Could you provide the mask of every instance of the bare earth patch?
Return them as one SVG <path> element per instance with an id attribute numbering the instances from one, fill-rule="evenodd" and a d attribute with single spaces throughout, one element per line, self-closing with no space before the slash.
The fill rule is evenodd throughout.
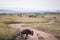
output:
<path id="1" fill-rule="evenodd" d="M 25 29 L 29 29 L 34 31 L 34 35 L 33 36 L 29 35 L 27 39 L 28 40 L 57 40 L 54 35 L 52 35 L 48 33 L 43 32 L 35 29 L 30 28 L 26 28 L 20 27 L 24 24 L 10 24 L 9 26 L 16 29 L 21 30 Z M 20 40 L 22 39 L 21 37 Z"/>

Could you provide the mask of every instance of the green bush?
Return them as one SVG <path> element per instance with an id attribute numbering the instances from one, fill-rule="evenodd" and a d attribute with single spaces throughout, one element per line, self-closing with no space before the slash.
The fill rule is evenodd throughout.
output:
<path id="1" fill-rule="evenodd" d="M 38 17 L 35 15 L 29 15 L 29 17 Z"/>

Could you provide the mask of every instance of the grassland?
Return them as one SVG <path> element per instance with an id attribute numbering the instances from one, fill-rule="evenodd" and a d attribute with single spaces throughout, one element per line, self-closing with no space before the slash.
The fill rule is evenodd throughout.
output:
<path id="1" fill-rule="evenodd" d="M 22 27 L 29 27 L 39 30 L 50 33 L 56 35 L 60 36 L 60 15 L 44 15 L 44 18 L 40 17 L 35 17 L 37 18 L 33 17 L 26 17 L 14 16 L 9 16 L 4 15 L 0 16 L 0 33 L 1 31 L 0 35 L 0 39 L 5 39 L 13 37 L 11 36 L 16 34 L 14 34 L 16 31 L 16 29 L 13 29 L 7 26 L 8 25 L 12 23 L 22 23 L 27 25 L 22 25 Z M 55 18 L 57 19 L 55 23 L 51 23 L 51 24 L 48 23 L 50 19 L 53 19 L 53 17 L 57 17 Z M 13 30 L 13 31 L 12 32 L 12 30 Z"/>
<path id="2" fill-rule="evenodd" d="M 8 40 L 9 38 L 9 40 L 13 38 L 13 36 L 15 36 L 16 35 L 18 31 L 15 29 L 8 27 L 7 24 L 0 22 L 0 40 Z"/>

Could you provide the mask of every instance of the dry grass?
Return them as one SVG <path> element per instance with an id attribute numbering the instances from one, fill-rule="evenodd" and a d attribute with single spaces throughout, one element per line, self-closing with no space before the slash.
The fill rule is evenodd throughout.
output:
<path id="1" fill-rule="evenodd" d="M 14 16 L 0 16 L 1 17 L 0 20 L 1 21 L 12 21 L 21 22 L 40 22 L 48 20 L 45 18 L 34 18 L 24 17 Z M 28 20 L 29 21 L 27 21 L 27 20 Z"/>
<path id="2" fill-rule="evenodd" d="M 5 24 L 4 23 L 0 23 L 0 40 L 5 40 L 10 39 L 15 35 L 16 35 L 17 30 L 9 27 Z"/>

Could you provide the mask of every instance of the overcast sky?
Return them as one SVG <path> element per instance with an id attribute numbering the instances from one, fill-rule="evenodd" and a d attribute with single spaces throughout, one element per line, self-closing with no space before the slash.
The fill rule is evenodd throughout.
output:
<path id="1" fill-rule="evenodd" d="M 36 10 L 34 9 L 39 10 L 60 10 L 60 0 L 0 0 L 0 8 L 20 8 L 31 9 Z"/>

